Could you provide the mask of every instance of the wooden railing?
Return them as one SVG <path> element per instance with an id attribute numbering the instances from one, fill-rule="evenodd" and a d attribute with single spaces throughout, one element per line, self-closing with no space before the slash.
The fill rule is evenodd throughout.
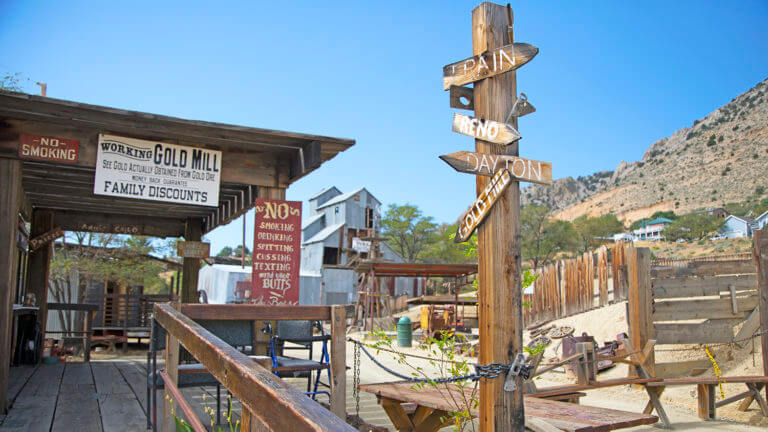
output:
<path id="1" fill-rule="evenodd" d="M 45 334 L 61 334 L 63 338 L 68 338 L 77 337 L 82 339 L 84 362 L 90 362 L 91 339 L 93 332 L 93 315 L 99 311 L 99 305 L 83 303 L 52 303 L 47 304 L 48 310 L 73 311 L 83 313 L 82 330 L 46 330 Z"/>
<path id="2" fill-rule="evenodd" d="M 243 432 L 262 429 L 293 431 L 305 430 L 322 431 L 355 431 L 346 422 L 346 344 L 345 340 L 346 320 L 346 306 L 299 306 L 168 304 L 154 304 L 154 319 L 167 331 L 165 368 L 169 381 L 178 383 L 178 349 L 179 343 L 242 403 L 242 416 Z M 195 322 L 194 319 L 236 320 L 331 320 L 330 368 L 331 372 L 331 411 L 327 410 L 287 383 Z M 163 421 L 163 431 L 173 430 L 173 418 L 170 412 L 170 405 L 166 404 Z"/>
<path id="3" fill-rule="evenodd" d="M 101 311 L 96 317 L 94 321 L 94 327 L 101 328 L 123 329 L 134 328 L 149 328 L 152 314 L 152 309 L 154 304 L 167 302 L 171 300 L 171 294 L 90 294 L 86 296 L 86 302 L 101 305 Z"/>

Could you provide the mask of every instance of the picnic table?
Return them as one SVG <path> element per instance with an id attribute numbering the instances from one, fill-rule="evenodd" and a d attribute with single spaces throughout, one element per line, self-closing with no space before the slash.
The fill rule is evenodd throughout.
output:
<path id="1" fill-rule="evenodd" d="M 446 421 L 449 412 L 463 409 L 467 406 L 463 401 L 472 399 L 465 392 L 472 391 L 468 388 L 464 389 L 452 385 L 448 386 L 440 385 L 438 389 L 430 387 L 419 389 L 412 388 L 414 383 L 402 381 L 387 383 L 360 385 L 359 390 L 374 394 L 378 397 L 383 408 L 398 431 L 410 431 L 429 432 L 436 431 L 450 424 L 450 420 Z M 608 431 L 642 425 L 649 425 L 658 422 L 658 417 L 647 414 L 639 414 L 605 408 L 585 406 L 533 397 L 525 395 L 524 400 L 525 408 L 526 426 L 534 430 L 558 430 L 574 432 L 583 432 Z M 406 409 L 406 405 L 415 405 L 415 409 L 410 414 Z M 471 414 L 477 417 L 477 409 L 471 409 Z"/>

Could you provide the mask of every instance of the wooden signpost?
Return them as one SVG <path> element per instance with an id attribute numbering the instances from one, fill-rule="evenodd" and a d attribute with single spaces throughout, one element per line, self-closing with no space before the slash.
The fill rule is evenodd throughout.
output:
<path id="1" fill-rule="evenodd" d="M 459 86 L 495 76 L 502 73 L 512 71 L 522 66 L 534 58 L 538 53 L 538 48 L 526 43 L 512 43 L 501 47 L 486 51 L 472 57 L 447 65 L 443 67 L 443 82 L 444 90 L 449 90 L 451 85 Z"/>
<path id="2" fill-rule="evenodd" d="M 508 170 L 515 181 L 523 181 L 545 185 L 552 185 L 552 168 L 551 163 L 526 159 L 516 156 L 488 154 L 465 151 L 460 151 L 440 156 L 442 160 L 459 172 L 480 175 L 492 176 L 501 170 Z"/>
<path id="3" fill-rule="evenodd" d="M 468 241 L 475 230 L 489 212 L 495 203 L 513 180 L 508 170 L 502 169 L 497 172 L 469 209 L 464 213 L 458 226 L 456 234 L 453 241 L 457 243 Z"/>
<path id="4" fill-rule="evenodd" d="M 62 237 L 66 234 L 61 228 L 55 227 L 55 228 L 37 237 L 30 239 L 28 244 L 30 252 L 34 251 L 44 246 L 58 238 Z"/>
<path id="5" fill-rule="evenodd" d="M 496 363 L 511 365 L 523 351 L 522 336 L 524 327 L 522 315 L 520 217 L 520 200 L 519 181 L 529 181 L 542 184 L 551 184 L 551 164 L 519 158 L 517 118 L 534 111 L 525 97 L 517 98 L 515 70 L 535 57 L 539 49 L 529 44 L 514 43 L 512 30 L 513 18 L 511 8 L 485 2 L 472 10 L 473 57 L 443 67 L 443 88 L 451 91 L 451 107 L 467 110 L 470 101 L 476 118 L 455 114 L 453 131 L 475 137 L 475 152 L 457 152 L 440 157 L 458 171 L 476 175 L 477 200 L 462 217 L 455 240 L 459 242 L 468 240 L 475 228 L 478 233 L 478 261 L 480 338 L 478 363 L 485 365 Z M 479 417 L 480 431 L 525 431 L 525 421 L 522 388 L 519 377 L 510 373 L 506 378 L 485 379 L 480 381 L 479 402 Z M 474 82 L 472 91 L 458 86 Z"/>
<path id="6" fill-rule="evenodd" d="M 479 119 L 455 113 L 452 125 L 452 131 L 458 133 L 498 144 L 507 145 L 520 139 L 521 137 L 517 130 L 509 124 L 488 120 Z"/>

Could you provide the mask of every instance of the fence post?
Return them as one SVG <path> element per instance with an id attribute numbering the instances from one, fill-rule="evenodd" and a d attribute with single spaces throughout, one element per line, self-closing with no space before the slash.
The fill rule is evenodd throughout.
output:
<path id="1" fill-rule="evenodd" d="M 768 233 L 764 228 L 753 233 L 753 255 L 756 266 L 758 289 L 760 324 L 759 328 L 762 353 L 762 359 L 764 375 L 768 376 L 768 332 L 768 298 Z M 768 398 L 768 386 L 765 391 Z"/>
<path id="2" fill-rule="evenodd" d="M 646 248 L 633 248 L 626 248 L 625 262 L 627 267 L 628 281 L 628 313 L 627 317 L 630 340 L 634 348 L 640 350 L 644 349 L 648 341 L 655 338 L 655 333 L 652 316 L 653 301 L 650 272 L 651 268 L 650 261 L 650 250 Z M 655 376 L 655 358 L 653 350 L 644 360 L 643 365 L 651 376 Z"/>
<path id="3" fill-rule="evenodd" d="M 598 250 L 598 272 L 599 298 L 599 305 L 604 306 L 608 304 L 607 266 L 607 250 L 606 246 L 601 246 Z"/>
<path id="4" fill-rule="evenodd" d="M 171 381 L 178 386 L 179 345 L 179 340 L 173 336 L 170 331 L 166 331 L 165 362 L 165 371 Z M 162 427 L 162 432 L 176 430 L 174 416 L 172 413 L 172 407 L 174 402 L 171 401 L 172 395 L 166 384 L 164 387 L 164 403 Z M 170 305 L 179 310 L 179 302 L 171 302 Z"/>
<path id="5" fill-rule="evenodd" d="M 330 384 L 331 388 L 330 408 L 331 412 L 341 419 L 346 421 L 346 342 L 345 338 L 346 334 L 346 307 L 341 305 L 331 306 L 331 349 L 330 356 L 331 380 Z"/>

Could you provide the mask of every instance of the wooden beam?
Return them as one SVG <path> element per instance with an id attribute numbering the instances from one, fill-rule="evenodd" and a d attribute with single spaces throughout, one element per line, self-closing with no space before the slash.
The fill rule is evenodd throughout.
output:
<path id="1" fill-rule="evenodd" d="M 180 348 L 180 343 L 178 338 L 170 331 L 166 331 L 166 338 L 165 361 L 164 370 L 169 382 L 178 387 L 178 372 Z M 171 410 L 172 404 L 167 400 L 175 398 L 169 384 L 164 387 L 164 398 L 162 422 L 162 431 L 168 431 L 175 430 L 175 421 Z M 166 305 L 169 309 L 174 310 L 180 306 L 176 301 Z"/>
<path id="2" fill-rule="evenodd" d="M 510 364 L 523 349 L 522 334 L 524 327 L 522 312 L 519 182 L 512 182 L 491 210 L 485 221 L 478 229 L 478 259 L 480 339 L 479 364 L 499 363 Z M 517 390 L 510 392 L 503 390 L 504 378 L 480 381 L 479 413 L 480 431 L 523 431 L 525 427 L 522 384 L 518 378 Z M 505 6 L 485 2 L 472 11 L 473 55 L 482 56 L 513 43 L 511 26 Z M 516 72 L 508 72 L 475 83 L 474 88 L 475 117 L 504 122 L 512 107 L 513 99 L 509 95 L 516 95 Z M 506 147 L 476 139 L 475 150 L 480 153 L 499 154 L 518 156 L 518 141 Z M 484 176 L 476 176 L 476 193 L 481 194 L 490 179 Z M 512 126 L 517 129 L 517 119 L 512 119 Z M 462 84 L 458 81 L 447 84 Z"/>
<path id="3" fill-rule="evenodd" d="M 37 320 L 39 328 L 42 334 L 42 340 L 45 340 L 45 332 L 46 328 L 48 307 L 47 306 L 50 262 L 52 255 L 52 242 L 40 248 L 30 251 L 27 269 L 26 288 L 26 292 L 34 294 L 39 308 L 37 316 Z M 38 209 L 33 210 L 30 233 L 30 238 L 34 238 L 47 232 L 54 228 L 54 217 L 51 212 Z M 43 346 L 39 346 L 35 348 L 38 354 L 42 353 Z"/>
<path id="4" fill-rule="evenodd" d="M 5 159 L 0 159 L 0 178 L 3 182 L 0 186 L 0 281 L 3 281 L 0 285 L 0 414 L 5 414 L 7 407 L 7 396 L 10 367 L 11 328 L 13 316 L 12 307 L 16 287 L 17 275 L 18 248 L 16 244 L 18 228 L 18 198 L 21 182 L 21 164 L 17 161 Z"/>
<path id="5" fill-rule="evenodd" d="M 164 217 L 115 214 L 68 211 L 52 211 L 57 226 L 67 231 L 95 232 L 121 234 L 143 235 L 155 237 L 180 237 L 184 235 L 185 224 L 184 220 Z"/>
<path id="6" fill-rule="evenodd" d="M 764 375 L 768 376 L 768 231 L 764 228 L 753 233 L 753 256 L 756 267 L 758 286 L 759 300 L 760 328 L 764 332 L 760 337 L 762 352 L 762 360 Z M 766 398 L 768 398 L 768 386 L 766 386 Z"/>
<path id="7" fill-rule="evenodd" d="M 257 320 L 261 321 L 282 320 L 297 320 L 326 321 L 331 320 L 331 306 L 299 306 L 252 304 L 196 304 L 190 303 L 181 305 L 182 313 L 194 320 Z"/>
<path id="8" fill-rule="evenodd" d="M 658 344 L 693 344 L 716 343 L 728 343 L 733 341 L 733 326 L 727 323 L 723 324 L 708 323 L 706 324 L 679 324 L 664 323 L 660 324 L 654 324 L 654 330 Z"/>
<path id="9" fill-rule="evenodd" d="M 198 294 L 197 289 L 200 266 L 200 258 L 195 258 L 185 257 L 183 260 L 183 272 L 182 287 L 180 297 L 183 303 L 198 303 Z M 202 219 L 194 218 L 189 218 L 186 222 L 184 237 L 185 241 L 201 241 L 202 237 Z"/>
<path id="10" fill-rule="evenodd" d="M 331 382 L 330 383 L 331 390 L 330 407 L 331 412 L 341 419 L 346 421 L 346 306 L 331 306 L 331 330 L 330 353 Z"/>
<path id="11" fill-rule="evenodd" d="M 650 262 L 650 250 L 646 248 L 626 248 L 626 259 L 628 274 L 628 328 L 632 345 L 636 347 L 645 347 L 649 340 L 656 339 L 653 322 L 653 301 L 650 274 L 651 267 Z M 644 360 L 643 366 L 651 376 L 655 376 L 655 358 L 652 351 Z"/>
<path id="12" fill-rule="evenodd" d="M 309 430 L 316 431 L 355 431 L 352 427 L 287 383 L 279 379 L 270 371 L 250 360 L 246 354 L 240 352 L 180 312 L 175 310 L 166 304 L 154 304 L 154 316 L 158 323 L 172 335 L 225 387 L 255 416 L 272 430 L 289 431 Z"/>

